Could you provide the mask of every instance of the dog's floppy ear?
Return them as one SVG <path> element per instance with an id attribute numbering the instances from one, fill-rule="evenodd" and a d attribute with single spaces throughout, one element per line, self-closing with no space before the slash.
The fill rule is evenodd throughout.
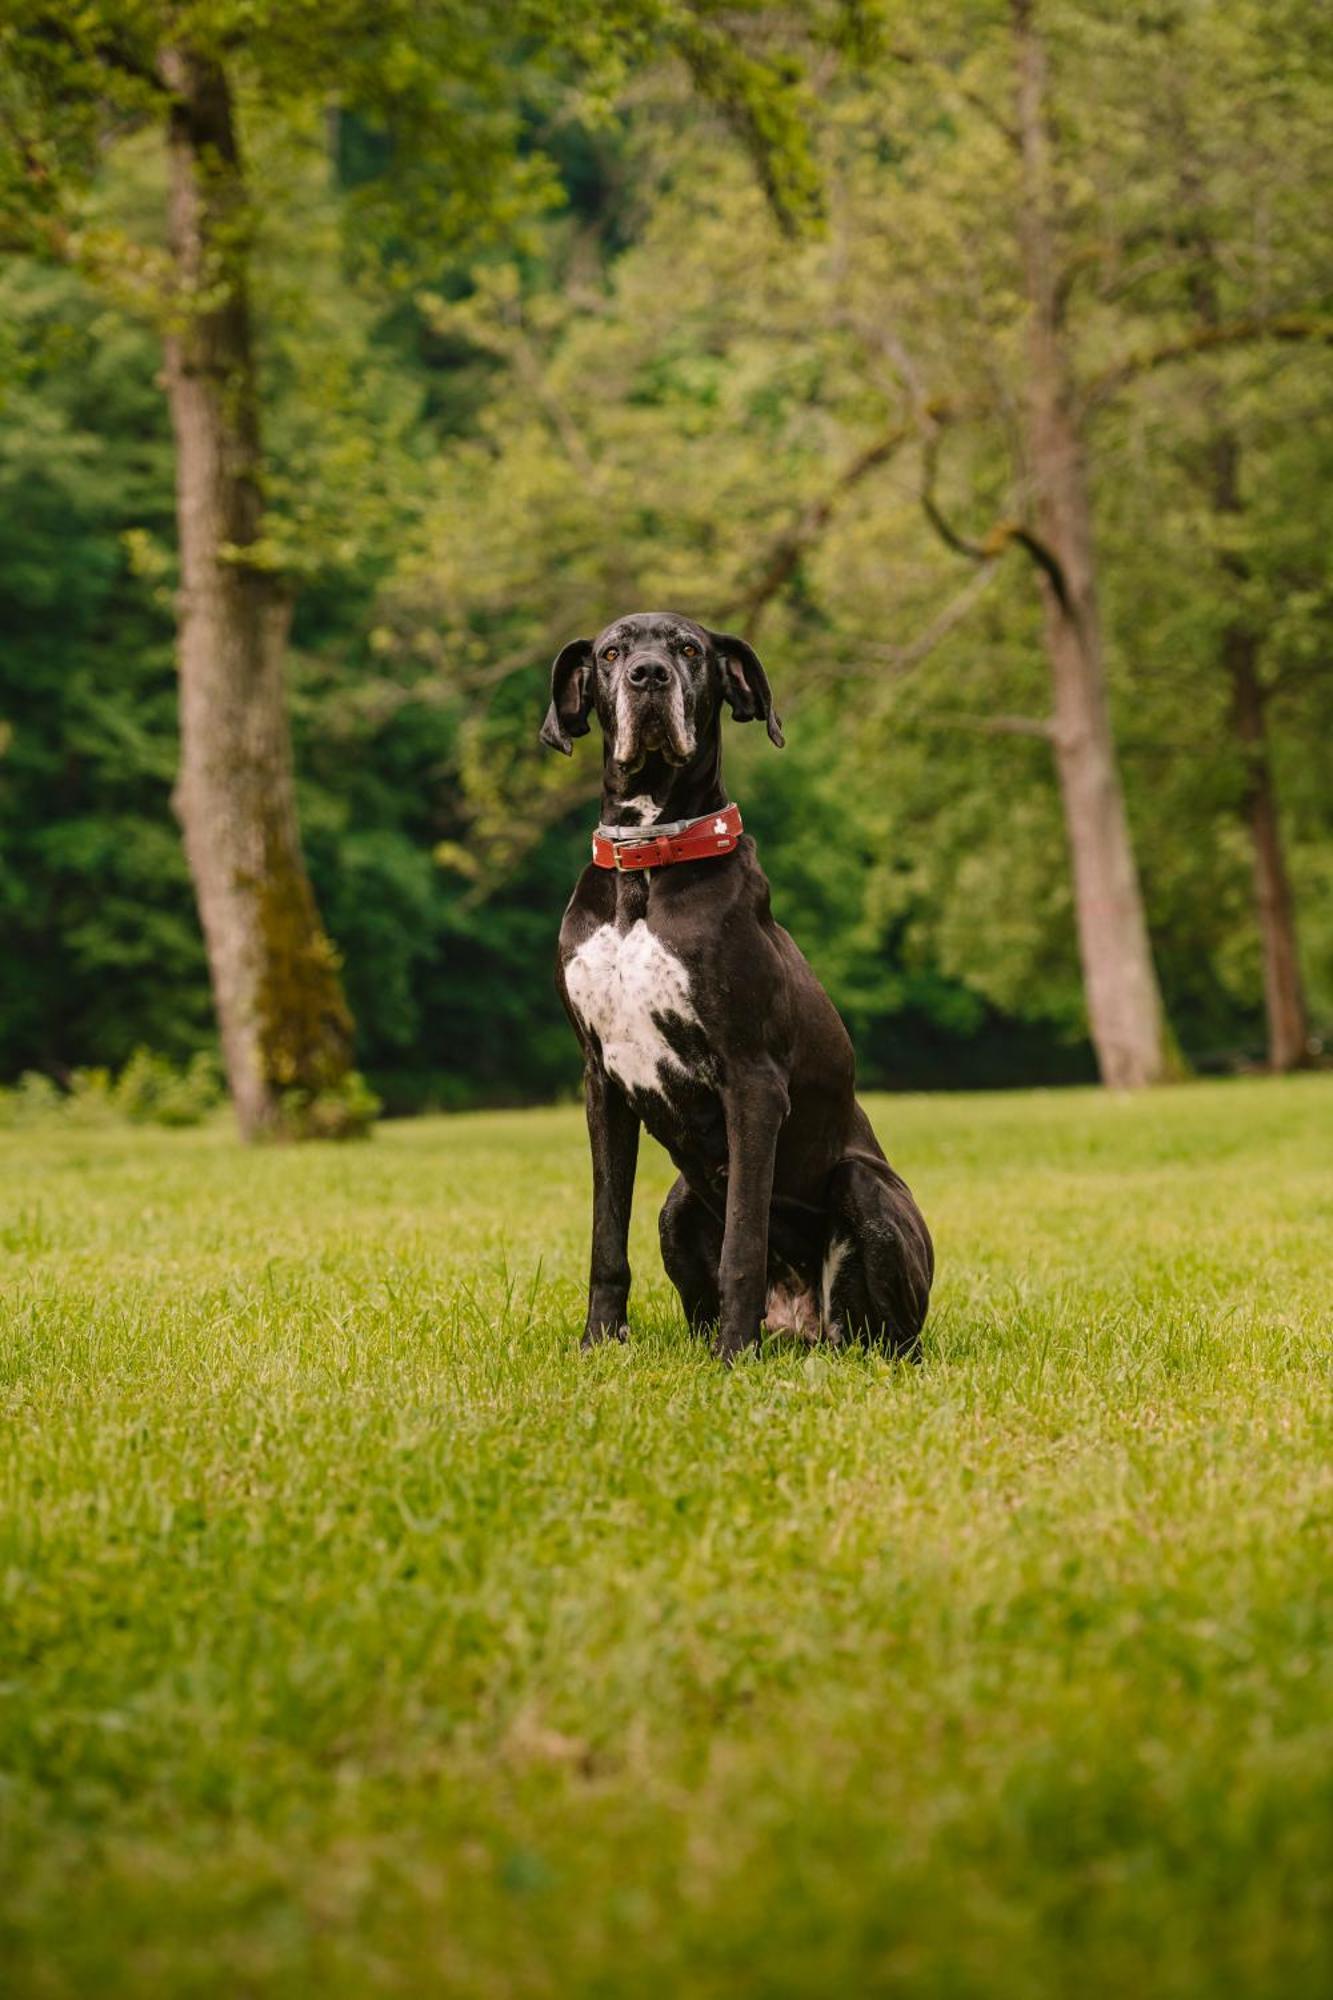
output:
<path id="1" fill-rule="evenodd" d="M 765 671 L 754 649 L 737 635 L 710 631 L 709 636 L 718 655 L 723 677 L 723 693 L 735 720 L 745 723 L 763 717 L 770 740 L 778 747 L 783 747 L 785 740 L 779 719 L 775 712 L 771 690 Z"/>
<path id="2" fill-rule="evenodd" d="M 593 697 L 593 646 L 588 639 L 576 639 L 563 647 L 553 663 L 551 678 L 551 701 L 539 735 L 542 743 L 567 755 L 572 754 L 572 738 L 589 732 L 588 716 Z"/>

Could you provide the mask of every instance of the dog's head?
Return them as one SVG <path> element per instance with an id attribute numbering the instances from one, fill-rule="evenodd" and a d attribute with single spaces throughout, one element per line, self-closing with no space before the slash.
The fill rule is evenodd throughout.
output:
<path id="1" fill-rule="evenodd" d="M 763 718 L 770 739 L 780 748 L 784 740 L 765 672 L 754 650 L 740 637 L 710 630 L 683 616 L 671 613 L 634 613 L 613 621 L 595 640 L 576 639 L 561 649 L 552 668 L 550 707 L 540 733 L 542 742 L 569 755 L 574 737 L 589 733 L 589 714 L 596 712 L 611 759 L 627 772 L 635 771 L 654 750 L 675 766 L 688 763 L 716 726 L 724 704 L 738 722 Z"/>

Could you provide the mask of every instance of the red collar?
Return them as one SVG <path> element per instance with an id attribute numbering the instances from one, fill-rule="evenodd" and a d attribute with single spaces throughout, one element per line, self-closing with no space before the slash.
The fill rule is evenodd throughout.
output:
<path id="1" fill-rule="evenodd" d="M 645 830 L 599 826 L 592 837 L 592 859 L 599 868 L 621 872 L 634 871 L 717 857 L 734 850 L 742 832 L 741 813 L 734 803 L 718 812 Z"/>

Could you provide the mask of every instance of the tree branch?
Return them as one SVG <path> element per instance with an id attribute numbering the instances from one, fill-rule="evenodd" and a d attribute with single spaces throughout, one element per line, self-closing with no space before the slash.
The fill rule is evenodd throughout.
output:
<path id="1" fill-rule="evenodd" d="M 1163 270 L 1177 268 L 1189 249 L 1178 230 L 1159 220 L 1114 237 L 1100 238 L 1072 252 L 1055 281 L 1056 312 L 1063 323 L 1073 288 L 1085 273 L 1101 270 L 1106 274 L 1095 288 L 1097 297 L 1111 301 L 1133 287 L 1142 278 Z M 1131 252 L 1146 252 L 1129 263 L 1120 262 Z"/>
<path id="2" fill-rule="evenodd" d="M 1327 661 L 1321 660 L 1296 663 L 1271 671 L 1261 687 L 1261 701 L 1264 706 L 1279 696 L 1289 693 L 1294 688 L 1315 685 L 1327 679 L 1333 669 Z"/>
<path id="3" fill-rule="evenodd" d="M 915 639 L 897 647 L 887 646 L 874 648 L 875 655 L 899 673 L 905 672 L 925 659 L 966 617 L 983 592 L 990 587 L 998 571 L 998 561 L 989 561 L 979 568 L 964 589 L 930 621 Z"/>
<path id="4" fill-rule="evenodd" d="M 891 685 L 907 678 L 965 618 L 998 572 L 998 564 L 989 564 L 974 575 L 963 589 L 914 639 L 899 647 L 868 645 L 862 649 L 876 664 L 872 666 L 840 666 L 807 674 L 803 690 L 807 695 L 829 687 L 842 687 L 851 682 L 886 682 Z"/>
<path id="5" fill-rule="evenodd" d="M 809 506 L 794 526 L 774 542 L 751 588 L 724 608 L 719 616 L 751 636 L 767 605 L 781 592 L 795 572 L 803 555 L 816 543 L 829 524 L 839 503 L 877 468 L 889 461 L 911 434 L 910 426 L 903 425 L 883 435 L 854 458 L 820 499 Z"/>
<path id="6" fill-rule="evenodd" d="M 1068 615 L 1071 607 L 1063 569 L 1057 557 L 1031 530 L 1018 521 L 1003 517 L 993 525 L 981 542 L 973 542 L 958 533 L 945 519 L 933 494 L 937 469 L 939 428 L 926 435 L 923 452 L 924 479 L 921 495 L 921 505 L 928 521 L 949 548 L 976 563 L 994 563 L 1012 543 L 1020 546 L 1048 578 L 1062 610 Z"/>
<path id="7" fill-rule="evenodd" d="M 1127 384 L 1160 367 L 1217 350 L 1264 340 L 1288 342 L 1307 341 L 1333 345 L 1333 318 L 1314 314 L 1293 313 L 1270 316 L 1251 316 L 1199 327 L 1154 349 L 1126 357 L 1093 379 L 1083 395 L 1088 407 L 1105 400 Z"/>
<path id="8" fill-rule="evenodd" d="M 892 59 L 904 66 L 923 70 L 940 86 L 977 111 L 1002 137 L 1011 148 L 1018 150 L 1019 135 L 1011 124 L 983 96 L 958 82 L 946 65 L 904 45 L 891 45 L 888 52 Z"/>

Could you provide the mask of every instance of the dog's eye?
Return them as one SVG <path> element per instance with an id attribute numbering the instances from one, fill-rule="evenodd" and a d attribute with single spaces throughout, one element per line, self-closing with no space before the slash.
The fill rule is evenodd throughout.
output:
<path id="1" fill-rule="evenodd" d="M 613 663 L 619 658 L 619 648 L 612 646 L 605 649 L 603 655 L 604 660 L 609 663 Z"/>
<path id="2" fill-rule="evenodd" d="M 683 656 L 688 659 L 693 659 L 698 657 L 699 649 L 693 644 L 687 643 L 682 648 Z"/>

